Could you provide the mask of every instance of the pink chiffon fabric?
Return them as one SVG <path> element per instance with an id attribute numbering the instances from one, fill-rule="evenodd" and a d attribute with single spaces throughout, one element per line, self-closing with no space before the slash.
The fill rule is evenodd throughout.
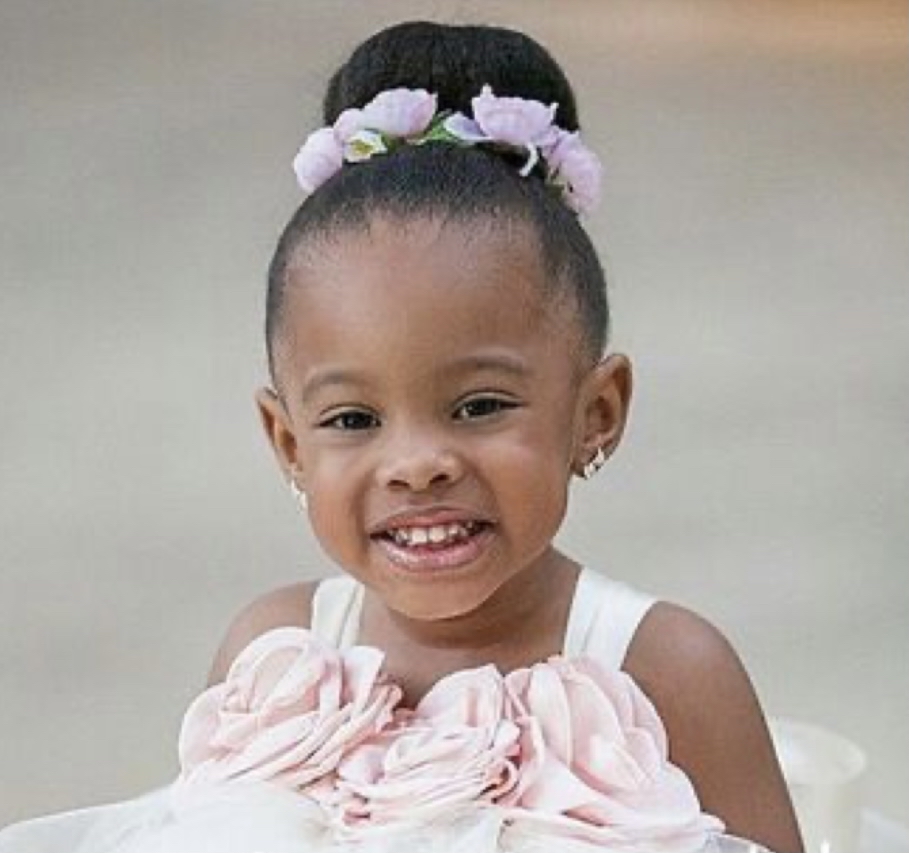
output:
<path id="1" fill-rule="evenodd" d="M 440 680 L 413 709 L 401 705 L 402 691 L 382 671 L 382 652 L 364 645 L 338 651 L 303 629 L 281 628 L 258 637 L 237 657 L 224 682 L 203 692 L 187 710 L 179 740 L 181 772 L 174 784 L 133 801 L 27 824 L 0 833 L 0 853 L 303 853 L 382 853 L 416 849 L 441 853 L 533 853 L 556 850 L 568 853 L 694 853 L 761 850 L 722 836 L 722 822 L 702 812 L 689 778 L 669 761 L 665 730 L 652 704 L 627 673 L 600 668 L 593 660 L 558 657 L 504 675 L 491 666 L 456 672 Z"/>

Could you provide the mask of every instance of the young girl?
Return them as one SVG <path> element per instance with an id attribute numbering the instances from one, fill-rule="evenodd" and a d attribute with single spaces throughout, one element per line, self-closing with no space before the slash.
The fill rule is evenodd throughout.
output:
<path id="1" fill-rule="evenodd" d="M 797 827 L 758 701 L 735 654 L 720 634 L 698 616 L 581 567 L 554 547 L 573 477 L 594 477 L 622 438 L 632 392 L 631 364 L 623 354 L 605 354 L 608 313 L 602 269 L 578 217 L 596 202 L 600 165 L 581 140 L 572 89 L 552 57 L 525 35 L 497 28 L 410 23 L 386 29 L 361 45 L 330 82 L 324 104 L 325 127 L 310 136 L 293 165 L 306 198 L 281 237 L 269 274 L 266 333 L 272 384 L 256 398 L 282 473 L 342 577 L 279 589 L 253 602 L 234 620 L 213 663 L 209 689 L 188 709 L 180 739 L 181 779 L 139 800 L 20 825 L 0 835 L 0 850 L 200 853 L 412 849 L 446 851 L 683 851 L 738 849 L 721 831 L 788 853 L 802 849 Z"/>

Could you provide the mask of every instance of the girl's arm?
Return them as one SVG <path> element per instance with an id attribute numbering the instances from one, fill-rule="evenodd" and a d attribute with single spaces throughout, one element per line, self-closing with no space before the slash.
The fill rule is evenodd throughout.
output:
<path id="1" fill-rule="evenodd" d="M 725 822 L 729 833 L 761 843 L 777 853 L 801 853 L 803 846 L 790 798 L 756 693 L 736 653 L 718 630 L 688 610 L 661 602 L 652 609 L 638 629 L 624 666 L 656 705 L 668 732 L 671 760 L 688 774 L 695 786 L 704 811 L 715 815 Z"/>

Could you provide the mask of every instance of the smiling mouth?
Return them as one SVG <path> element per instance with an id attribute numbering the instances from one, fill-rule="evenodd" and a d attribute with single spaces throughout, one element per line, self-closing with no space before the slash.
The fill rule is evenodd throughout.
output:
<path id="1" fill-rule="evenodd" d="M 466 521 L 441 524 L 414 526 L 402 526 L 388 529 L 379 535 L 401 547 L 410 548 L 444 548 L 466 540 L 475 535 L 488 524 L 478 521 Z"/>
<path id="2" fill-rule="evenodd" d="M 429 572 L 462 567 L 477 560 L 484 552 L 490 540 L 492 523 L 479 520 L 470 520 L 428 524 L 402 524 L 388 528 L 371 537 L 382 549 L 391 563 L 410 572 Z"/>

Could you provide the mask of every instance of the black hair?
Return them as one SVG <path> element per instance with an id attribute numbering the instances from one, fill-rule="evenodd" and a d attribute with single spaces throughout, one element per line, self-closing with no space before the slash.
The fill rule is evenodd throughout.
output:
<path id="1" fill-rule="evenodd" d="M 445 143 L 429 143 L 419 146 L 401 146 L 392 153 L 344 167 L 304 201 L 285 228 L 269 268 L 266 331 L 269 365 L 275 377 L 274 346 L 279 327 L 288 273 L 296 249 L 308 239 L 330 236 L 339 230 L 365 228 L 377 213 L 404 219 L 426 216 L 462 223 L 472 221 L 525 223 L 531 227 L 552 292 L 574 296 L 586 349 L 598 356 L 606 343 L 609 316 L 603 271 L 593 244 L 558 190 L 537 177 L 523 178 L 517 173 L 522 161 L 481 148 L 463 148 Z M 497 96 L 514 96 L 558 104 L 555 123 L 565 130 L 578 130 L 577 108 L 572 88 L 558 64 L 541 45 L 522 33 L 498 27 L 445 25 L 431 22 L 409 22 L 386 28 L 363 42 L 330 80 L 323 103 L 323 120 L 330 126 L 345 109 L 364 106 L 381 91 L 400 87 L 427 90 L 437 94 L 439 109 L 471 113 L 471 100 L 488 84 Z"/>

